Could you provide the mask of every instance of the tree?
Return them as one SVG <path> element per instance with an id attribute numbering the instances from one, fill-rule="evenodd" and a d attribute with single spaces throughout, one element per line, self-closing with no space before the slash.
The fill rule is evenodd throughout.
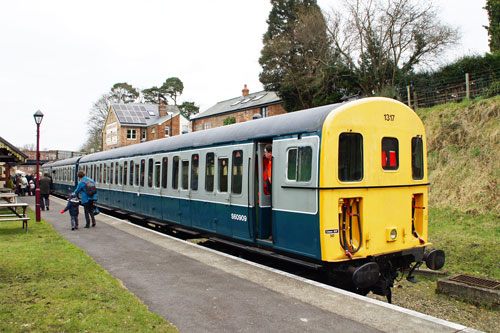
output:
<path id="1" fill-rule="evenodd" d="M 110 93 L 106 93 L 101 96 L 93 105 L 89 113 L 89 117 L 87 121 L 87 139 L 86 143 L 82 146 L 82 150 L 89 152 L 93 150 L 98 151 L 102 150 L 103 131 L 104 127 L 109 111 L 110 107 L 115 101 L 115 97 Z"/>
<path id="2" fill-rule="evenodd" d="M 177 105 L 177 97 L 181 95 L 183 92 L 184 87 L 182 82 L 179 78 L 175 77 L 171 77 L 166 80 L 163 84 L 160 89 L 162 89 L 168 97 L 170 97 L 174 103 L 174 105 Z"/>
<path id="3" fill-rule="evenodd" d="M 488 0 L 485 8 L 487 10 L 489 18 L 489 26 L 485 26 L 488 32 L 489 38 L 489 42 L 490 52 L 495 53 L 500 51 L 500 0 Z"/>
<path id="4" fill-rule="evenodd" d="M 223 121 L 223 126 L 234 124 L 236 123 L 236 121 L 235 117 L 229 116 L 230 117 L 226 117 Z"/>
<path id="5" fill-rule="evenodd" d="M 158 104 L 162 103 L 163 104 L 167 105 L 168 103 L 167 95 L 165 89 L 162 87 L 159 88 L 155 86 L 151 88 L 142 90 L 142 92 L 144 99 L 145 103 Z"/>
<path id="6" fill-rule="evenodd" d="M 138 98 L 139 96 L 139 92 L 134 88 L 130 85 L 125 82 L 123 83 L 115 83 L 111 89 L 111 96 L 114 102 L 117 103 L 131 103 L 135 102 Z"/>
<path id="7" fill-rule="evenodd" d="M 271 0 L 273 7 L 267 20 L 268 29 L 263 38 L 264 45 L 259 62 L 263 68 L 259 78 L 267 91 L 276 91 L 283 100 L 285 109 L 291 111 L 323 104 L 329 100 L 329 96 L 332 89 L 330 68 L 334 66 L 335 60 L 331 52 L 329 39 L 326 32 L 326 22 L 315 0 Z"/>
<path id="8" fill-rule="evenodd" d="M 179 110 L 188 118 L 190 119 L 191 117 L 199 112 L 199 107 L 194 104 L 196 103 L 192 102 L 185 101 L 179 106 Z"/>
<path id="9" fill-rule="evenodd" d="M 334 50 L 355 74 L 359 85 L 365 95 L 376 95 L 388 87 L 394 87 L 399 73 L 411 72 L 416 65 L 429 63 L 448 46 L 458 41 L 458 33 L 456 29 L 439 22 L 436 10 L 431 3 L 420 0 L 346 0 L 347 14 L 345 18 L 339 11 L 333 11 L 329 18 L 328 31 L 333 43 Z"/>

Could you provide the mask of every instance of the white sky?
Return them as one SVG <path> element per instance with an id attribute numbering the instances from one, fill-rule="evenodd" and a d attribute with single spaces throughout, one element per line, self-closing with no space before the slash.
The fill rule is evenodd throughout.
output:
<path id="1" fill-rule="evenodd" d="M 0 136 L 16 146 L 21 147 L 26 144 L 36 144 L 36 127 L 32 116 L 39 108 L 45 116 L 41 125 L 41 149 L 78 150 L 85 141 L 88 113 L 94 102 L 117 82 L 126 82 L 139 89 L 160 85 L 169 77 L 178 77 L 184 82 L 184 92 L 178 102 L 194 101 L 203 111 L 220 101 L 239 96 L 245 83 L 252 93 L 263 89 L 258 79 L 261 68 L 258 61 L 262 47 L 262 37 L 267 28 L 266 20 L 271 9 L 270 0 L 188 0 L 184 1 L 162 0 L 131 1 L 127 0 L 89 0 L 85 1 L 63 0 L 18 0 L 14 1 L 2 1 L 0 16 Z M 487 0 L 434 0 L 435 4 L 441 8 L 442 21 L 461 28 L 462 43 L 445 57 L 453 59 L 468 54 L 483 54 L 489 50 L 486 30 L 481 26 L 488 24 L 487 12 L 483 9 Z M 323 10 L 343 4 L 343 0 L 317 0 Z"/>

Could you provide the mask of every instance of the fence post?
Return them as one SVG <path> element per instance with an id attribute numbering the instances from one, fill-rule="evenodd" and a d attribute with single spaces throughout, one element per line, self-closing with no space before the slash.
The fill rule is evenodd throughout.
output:
<path id="1" fill-rule="evenodd" d="M 418 108 L 418 104 L 417 95 L 416 91 L 413 91 L 413 97 L 414 109 L 416 110 Z"/>
<path id="2" fill-rule="evenodd" d="M 410 91 L 410 87 L 408 84 L 407 89 L 408 105 L 410 108 L 411 106 L 411 100 Z"/>
<path id="3" fill-rule="evenodd" d="M 465 74 L 466 84 L 466 98 L 469 99 L 470 99 L 470 90 L 469 77 L 469 73 L 467 73 Z"/>

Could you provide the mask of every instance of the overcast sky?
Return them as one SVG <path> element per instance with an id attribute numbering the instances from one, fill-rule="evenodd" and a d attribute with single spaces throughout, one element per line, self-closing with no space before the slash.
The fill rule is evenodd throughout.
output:
<path id="1" fill-rule="evenodd" d="M 0 136 L 18 147 L 36 143 L 36 126 L 32 116 L 39 108 L 45 115 L 41 127 L 41 149 L 78 150 L 85 141 L 88 113 L 94 102 L 117 82 L 126 82 L 139 89 L 159 86 L 169 77 L 178 77 L 184 82 L 184 92 L 179 101 L 194 101 L 203 111 L 220 101 L 239 96 L 245 83 L 252 92 L 263 90 L 258 78 L 261 69 L 258 62 L 262 45 L 262 37 L 267 28 L 266 20 L 271 9 L 270 0 L 188 0 L 184 1 L 158 0 L 131 1 L 99 0 L 76 1 L 72 0 L 19 0 L 2 2 L 0 16 Z M 487 12 L 483 9 L 487 0 L 434 0 L 435 5 L 441 8 L 442 20 L 459 28 L 462 34 L 461 44 L 445 56 L 454 59 L 463 55 L 483 54 L 489 50 L 486 30 L 481 26 L 488 24 Z M 343 0 L 317 0 L 323 10 L 343 4 Z"/>

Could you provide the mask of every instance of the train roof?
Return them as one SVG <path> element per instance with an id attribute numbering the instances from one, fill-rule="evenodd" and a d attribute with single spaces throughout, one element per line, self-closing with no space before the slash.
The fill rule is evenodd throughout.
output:
<path id="1" fill-rule="evenodd" d="M 51 167 L 69 165 L 73 165 L 77 163 L 78 161 L 82 156 L 76 156 L 78 157 L 74 157 L 67 159 L 51 162 L 45 163 L 41 166 L 43 167 Z"/>
<path id="2" fill-rule="evenodd" d="M 321 130 L 326 116 L 332 111 L 346 103 L 338 103 L 294 112 L 230 125 L 176 136 L 133 145 L 87 155 L 81 158 L 80 163 L 134 156 L 138 155 L 151 154 L 188 148 L 194 148 L 234 142 L 240 142 L 257 139 L 264 138 L 305 133 L 317 132 Z"/>

